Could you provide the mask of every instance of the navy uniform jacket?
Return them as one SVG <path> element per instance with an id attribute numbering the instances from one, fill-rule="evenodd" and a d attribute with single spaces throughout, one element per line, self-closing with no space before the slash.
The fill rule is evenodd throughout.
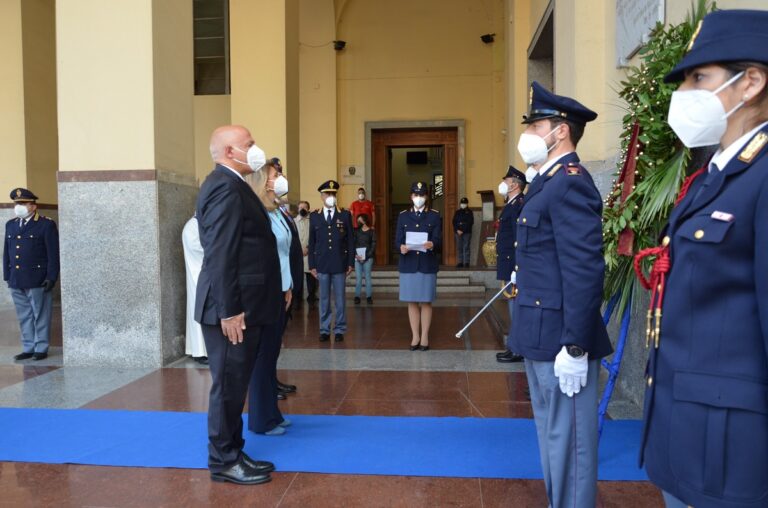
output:
<path id="1" fill-rule="evenodd" d="M 226 167 L 217 165 L 204 181 L 198 196 L 196 210 L 200 239 L 204 252 L 204 258 L 197 286 L 194 320 L 204 325 L 218 325 L 221 319 L 232 317 L 244 312 L 246 325 L 263 325 L 275 323 L 280 315 L 280 307 L 284 302 L 282 291 L 281 273 L 275 238 L 271 228 L 271 222 L 263 205 L 247 183 Z"/>
<path id="2" fill-rule="evenodd" d="M 697 177 L 682 201 L 671 213 L 667 233 L 670 242 L 672 267 L 667 277 L 663 303 L 659 349 L 650 349 L 645 396 L 644 461 L 649 476 L 656 485 L 694 507 L 768 507 L 768 126 L 764 128 L 705 186 L 706 173 Z"/>
<path id="3" fill-rule="evenodd" d="M 18 218 L 6 222 L 6 229 L 3 259 L 3 271 L 4 279 L 10 288 L 17 289 L 28 289 L 41 287 L 45 280 L 56 281 L 59 275 L 59 246 L 58 231 L 54 221 L 36 212 L 24 226 L 20 227 Z"/>
<path id="4" fill-rule="evenodd" d="M 497 268 L 497 280 L 508 282 L 514 269 L 516 262 L 515 253 L 516 247 L 515 245 L 517 233 L 517 219 L 523 206 L 524 200 L 523 195 L 521 192 L 505 205 L 499 218 L 499 226 L 496 238 Z"/>
<path id="5" fill-rule="evenodd" d="M 429 241 L 434 243 L 433 248 L 426 252 L 410 251 L 406 254 L 399 254 L 399 272 L 404 273 L 438 273 L 440 260 L 437 252 L 441 249 L 442 237 L 442 221 L 438 211 L 426 208 L 419 217 L 412 207 L 400 213 L 398 217 L 396 236 L 396 245 L 398 249 L 406 243 L 406 232 L 427 232 Z"/>
<path id="6" fill-rule="evenodd" d="M 318 273 L 331 274 L 346 273 L 349 267 L 354 267 L 354 258 L 355 252 L 351 213 L 347 210 L 336 208 L 330 225 L 327 220 L 327 211 L 324 207 L 312 212 L 309 217 L 310 223 L 308 246 L 308 264 L 310 269 L 316 269 Z"/>
<path id="7" fill-rule="evenodd" d="M 537 176 L 532 183 L 518 220 L 516 262 L 518 294 L 514 301 L 514 317 L 509 348 L 529 359 L 539 361 L 553 361 L 563 345 L 576 344 L 588 352 L 591 360 L 611 354 L 612 348 L 600 313 L 604 275 L 604 260 L 602 252 L 602 200 L 589 173 L 578 162 L 578 156 L 574 153 L 564 155 L 543 175 Z"/>
<path id="8" fill-rule="evenodd" d="M 474 222 L 474 217 L 473 213 L 469 208 L 463 209 L 460 208 L 455 211 L 452 223 L 453 223 L 454 232 L 461 231 L 465 234 L 471 234 Z"/>

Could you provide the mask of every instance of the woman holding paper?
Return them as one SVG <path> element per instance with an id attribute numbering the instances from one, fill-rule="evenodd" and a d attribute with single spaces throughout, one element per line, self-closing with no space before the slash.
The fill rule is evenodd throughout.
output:
<path id="1" fill-rule="evenodd" d="M 365 277 L 366 283 L 366 295 L 368 304 L 372 304 L 372 285 L 371 274 L 374 257 L 376 242 L 375 233 L 373 229 L 369 227 L 370 219 L 367 214 L 363 213 L 357 217 L 357 226 L 354 232 L 356 253 L 355 260 L 356 284 L 354 302 L 357 306 L 361 301 L 362 278 Z"/>
<path id="2" fill-rule="evenodd" d="M 436 251 L 441 248 L 442 223 L 438 211 L 426 208 L 426 196 L 429 186 L 424 182 L 414 182 L 411 187 L 412 207 L 400 213 L 397 224 L 396 241 L 400 248 L 399 270 L 400 274 L 400 300 L 408 303 L 409 318 L 412 334 L 410 350 L 429 351 L 429 331 L 432 315 L 432 303 L 436 297 L 436 284 L 439 261 Z"/>

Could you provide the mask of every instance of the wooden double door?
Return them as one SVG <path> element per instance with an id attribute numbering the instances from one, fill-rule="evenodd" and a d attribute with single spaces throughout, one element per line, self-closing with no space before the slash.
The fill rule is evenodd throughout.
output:
<path id="1" fill-rule="evenodd" d="M 397 211 L 392 209 L 392 172 L 391 149 L 398 148 L 440 146 L 443 150 L 443 185 L 444 209 L 442 213 L 443 233 L 443 245 L 441 253 L 441 264 L 452 265 L 456 264 L 455 242 L 452 225 L 452 218 L 458 206 L 458 128 L 429 128 L 377 129 L 372 131 L 372 194 L 376 216 L 376 264 L 380 266 L 398 263 L 393 247 Z"/>

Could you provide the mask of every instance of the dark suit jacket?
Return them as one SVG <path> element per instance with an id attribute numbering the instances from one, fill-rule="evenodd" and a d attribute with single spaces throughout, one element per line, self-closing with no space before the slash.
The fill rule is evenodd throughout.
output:
<path id="1" fill-rule="evenodd" d="M 303 290 L 304 269 L 303 268 L 303 249 L 300 242 L 298 230 L 292 217 L 281 210 L 283 216 L 289 225 L 291 232 L 291 242 L 289 254 L 289 258 L 292 281 L 292 289 L 294 301 L 298 305 L 297 301 Z"/>
<path id="2" fill-rule="evenodd" d="M 247 325 L 271 324 L 277 321 L 283 303 L 280 267 L 275 238 L 272 232 L 270 220 L 265 209 L 250 187 L 234 173 L 218 164 L 203 183 L 197 201 L 197 214 L 201 244 L 204 251 L 203 263 L 198 282 L 195 309 L 195 320 L 201 324 L 216 325 L 223 319 L 245 312 L 245 321 Z"/>

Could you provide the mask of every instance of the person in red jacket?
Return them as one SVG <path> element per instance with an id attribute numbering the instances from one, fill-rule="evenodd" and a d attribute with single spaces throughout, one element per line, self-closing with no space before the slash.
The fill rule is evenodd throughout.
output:
<path id="1" fill-rule="evenodd" d="M 349 209 L 352 214 L 352 222 L 355 229 L 359 228 L 358 217 L 363 214 L 367 215 L 369 219 L 368 227 L 372 228 L 375 227 L 375 207 L 372 201 L 367 200 L 365 188 L 358 188 L 358 200 L 354 201 L 349 207 Z"/>

